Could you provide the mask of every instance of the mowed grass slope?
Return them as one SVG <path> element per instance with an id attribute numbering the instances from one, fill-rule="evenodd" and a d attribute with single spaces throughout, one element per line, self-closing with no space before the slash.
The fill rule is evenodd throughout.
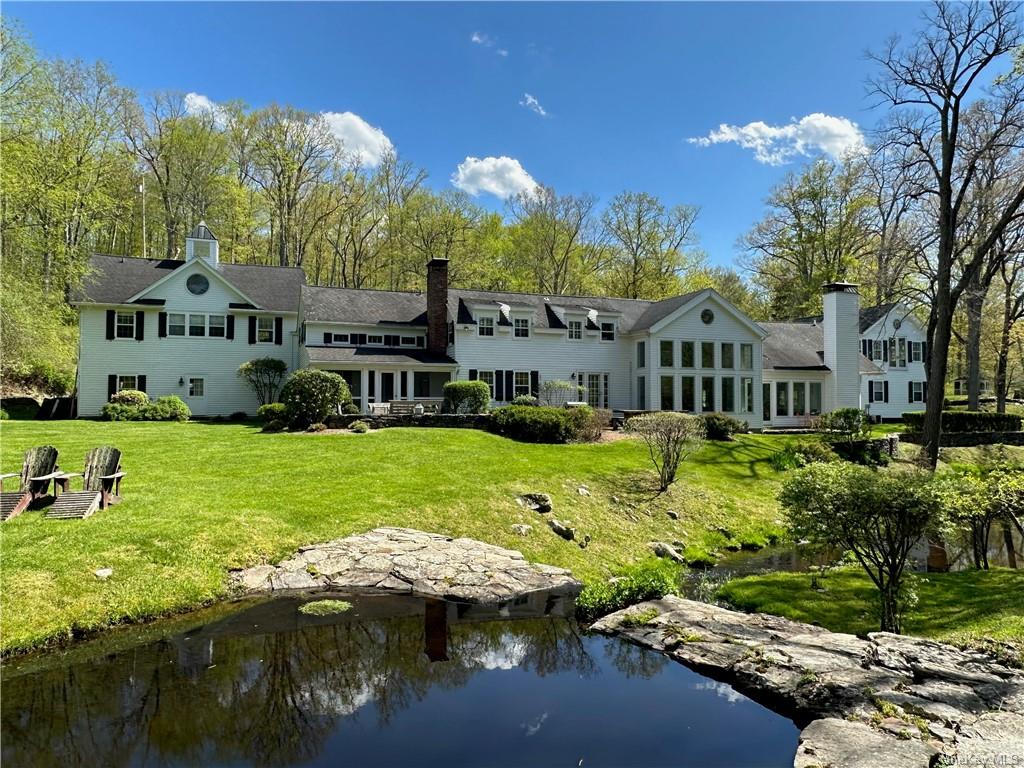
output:
<path id="1" fill-rule="evenodd" d="M 226 594 L 227 570 L 282 559 L 300 546 L 384 526 L 406 526 L 457 536 L 466 536 L 521 550 L 528 559 L 569 567 L 584 580 L 604 577 L 619 566 L 647 557 L 649 540 L 683 541 L 695 550 L 766 539 L 781 531 L 775 499 L 780 479 L 768 459 L 788 438 L 750 435 L 729 443 L 711 443 L 687 462 L 674 489 L 658 496 L 645 447 L 632 439 L 593 445 L 544 446 L 518 443 L 476 430 L 396 429 L 365 434 L 262 434 L 248 425 L 188 423 L 6 422 L 0 428 L 0 457 L 4 471 L 19 470 L 23 451 L 32 445 L 55 444 L 63 470 L 79 471 L 87 449 L 107 443 L 123 450 L 124 502 L 83 521 L 49 521 L 33 510 L 0 526 L 0 649 L 8 653 L 126 621 L 141 620 L 199 606 Z M 586 550 L 551 533 L 541 516 L 517 506 L 514 496 L 525 491 L 546 491 L 554 498 L 555 516 L 593 538 Z M 534 526 L 529 537 L 513 535 L 510 525 L 523 521 Z M 112 577 L 101 582 L 92 573 L 103 566 L 115 569 Z M 591 496 L 578 494 L 579 485 L 588 485 Z M 679 520 L 670 519 L 665 510 L 676 510 Z"/>

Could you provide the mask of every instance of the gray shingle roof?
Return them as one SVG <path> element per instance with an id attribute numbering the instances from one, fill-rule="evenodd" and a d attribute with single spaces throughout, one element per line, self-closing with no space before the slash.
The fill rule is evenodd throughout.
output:
<path id="1" fill-rule="evenodd" d="M 758 324 L 770 335 L 763 342 L 764 367 L 768 369 L 791 370 L 829 370 L 824 361 L 824 337 L 822 325 L 799 321 L 800 322 L 762 322 Z M 860 354 L 860 374 L 872 374 L 880 372 L 880 368 Z"/>
<path id="2" fill-rule="evenodd" d="M 419 292 L 403 292 L 366 289 L 351 289 L 316 286 L 303 286 L 302 293 L 304 320 L 311 321 L 363 324 L 399 324 L 421 326 L 426 326 L 426 295 Z"/>
<path id="3" fill-rule="evenodd" d="M 95 255 L 90 258 L 89 269 L 81 287 L 71 298 L 76 302 L 111 304 L 124 304 L 132 297 L 187 263 L 181 260 L 149 259 L 102 255 Z M 227 281 L 263 309 L 282 312 L 297 312 L 300 289 L 305 280 L 302 268 L 231 264 L 220 264 L 217 268 Z"/>
<path id="4" fill-rule="evenodd" d="M 457 365 L 456 361 L 445 355 L 438 355 L 425 350 L 412 350 L 388 351 L 384 349 L 368 347 L 336 347 L 315 346 L 307 348 L 310 362 L 320 362 L 370 364 L 392 364 L 407 365 L 411 364 L 434 365 Z"/>
<path id="5" fill-rule="evenodd" d="M 879 304 L 872 307 L 861 308 L 859 314 L 859 331 L 862 333 L 873 325 L 887 314 L 894 308 L 898 306 L 896 303 Z M 815 323 L 819 324 L 823 322 L 823 315 L 817 315 L 801 318 L 797 318 L 791 322 L 795 323 L 808 324 Z"/>
<path id="6" fill-rule="evenodd" d="M 695 291 L 648 304 L 644 312 L 633 325 L 632 330 L 641 330 L 648 329 L 693 299 L 701 291 Z"/>

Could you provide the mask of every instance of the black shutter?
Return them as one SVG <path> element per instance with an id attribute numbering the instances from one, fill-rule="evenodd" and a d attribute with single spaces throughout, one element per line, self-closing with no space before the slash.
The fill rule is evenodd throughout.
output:
<path id="1" fill-rule="evenodd" d="M 530 381 L 531 395 L 534 397 L 539 397 L 539 371 L 534 370 L 530 372 Z"/>
<path id="2" fill-rule="evenodd" d="M 375 371 L 369 369 L 368 374 L 368 394 L 370 398 L 375 398 Z"/>
<path id="3" fill-rule="evenodd" d="M 333 340 L 333 334 L 329 332 L 325 332 L 323 335 L 323 342 L 326 346 L 332 344 Z"/>
<path id="4" fill-rule="evenodd" d="M 425 346 L 425 338 L 422 336 L 417 336 L 416 339 L 416 343 L 417 347 L 422 348 Z"/>
<path id="5" fill-rule="evenodd" d="M 883 339 L 882 346 L 882 350 L 883 354 L 882 358 L 883 362 L 888 362 L 889 358 L 889 345 L 887 341 Z"/>
<path id="6" fill-rule="evenodd" d="M 257 337 L 257 318 L 251 314 L 248 318 L 248 343 L 252 345 L 256 343 Z"/>
<path id="7" fill-rule="evenodd" d="M 143 392 L 147 392 L 147 375 L 137 375 L 137 389 Z"/>
<path id="8" fill-rule="evenodd" d="M 884 380 L 883 385 L 883 402 L 888 403 L 889 401 L 889 382 Z"/>
<path id="9" fill-rule="evenodd" d="M 922 384 L 922 402 L 927 402 L 928 382 L 924 381 Z"/>
<path id="10" fill-rule="evenodd" d="M 234 339 L 234 333 L 235 319 L 234 315 L 229 314 L 226 319 L 226 337 L 229 341 Z"/>
<path id="11" fill-rule="evenodd" d="M 514 371 L 510 370 L 505 370 L 505 386 L 507 399 L 511 401 L 515 397 L 514 380 Z"/>
<path id="12" fill-rule="evenodd" d="M 166 337 L 167 333 L 167 312 L 158 312 L 158 337 L 162 338 Z"/>
<path id="13" fill-rule="evenodd" d="M 504 393 L 504 372 L 500 370 L 494 371 L 495 391 L 495 400 L 502 402 L 505 400 Z"/>
<path id="14" fill-rule="evenodd" d="M 108 401 L 116 393 L 117 389 L 117 375 L 112 374 L 108 376 Z"/>
<path id="15" fill-rule="evenodd" d="M 140 310 L 135 312 L 135 339 L 138 341 L 144 341 L 145 312 Z"/>
<path id="16" fill-rule="evenodd" d="M 908 395 L 907 402 L 912 404 L 913 400 L 913 386 L 914 382 L 908 380 Z"/>
<path id="17" fill-rule="evenodd" d="M 274 343 L 277 345 L 283 345 L 283 318 L 279 316 L 274 319 Z"/>
<path id="18" fill-rule="evenodd" d="M 928 341 L 924 341 L 919 344 L 921 344 L 921 353 L 922 361 L 926 366 L 926 370 L 927 372 L 928 354 Z"/>
<path id="19" fill-rule="evenodd" d="M 408 395 L 408 371 L 400 371 L 400 394 L 401 398 L 405 399 Z"/>
<path id="20" fill-rule="evenodd" d="M 468 373 L 468 377 L 470 381 L 477 380 L 478 376 L 477 369 L 469 369 Z"/>
<path id="21" fill-rule="evenodd" d="M 869 404 L 874 402 L 874 394 L 873 381 L 869 380 L 869 384 L 868 399 Z"/>
<path id="22" fill-rule="evenodd" d="M 106 310 L 106 340 L 113 340 L 115 337 L 115 332 L 116 314 L 115 310 Z"/>

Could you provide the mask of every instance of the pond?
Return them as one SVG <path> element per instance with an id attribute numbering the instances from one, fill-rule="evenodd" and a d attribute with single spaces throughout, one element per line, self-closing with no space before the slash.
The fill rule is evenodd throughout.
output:
<path id="1" fill-rule="evenodd" d="M 699 675 L 660 655 L 620 640 L 582 633 L 572 618 L 571 600 L 537 593 L 496 609 L 408 597 L 348 596 L 353 607 L 340 614 L 313 617 L 297 611 L 304 600 L 294 597 L 247 605 L 204 626 L 112 653 L 84 645 L 67 654 L 21 658 L 5 666 L 0 710 L 4 735 L 1 755 L 4 766 L 142 766 L 146 765 L 373 766 L 788 766 L 792 764 L 799 731 L 791 721 L 736 693 L 731 687 Z"/>

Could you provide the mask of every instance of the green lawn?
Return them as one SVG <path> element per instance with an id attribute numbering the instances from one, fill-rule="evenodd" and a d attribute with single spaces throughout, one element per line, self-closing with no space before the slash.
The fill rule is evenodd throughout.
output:
<path id="1" fill-rule="evenodd" d="M 988 571 L 914 574 L 910 577 L 919 601 L 905 616 L 905 633 L 962 643 L 975 641 L 985 637 L 1019 642 L 1024 641 L 1024 571 L 998 568 Z M 875 587 L 858 566 L 834 571 L 821 581 L 823 591 L 813 589 L 807 573 L 775 573 L 732 580 L 719 589 L 718 596 L 738 608 L 779 615 L 805 622 L 817 623 L 831 630 L 859 634 L 878 630 L 872 609 Z"/>
<path id="2" fill-rule="evenodd" d="M 299 546 L 390 524 L 476 538 L 521 550 L 530 559 L 568 567 L 584 579 L 600 578 L 626 563 L 646 558 L 649 540 L 683 540 L 693 552 L 749 541 L 764 542 L 781 531 L 775 497 L 780 479 L 768 459 L 789 437 L 747 435 L 731 443 L 710 443 L 686 464 L 671 492 L 658 496 L 644 445 L 631 440 L 592 445 L 547 446 L 522 444 L 475 430 L 396 429 L 366 434 L 262 434 L 248 425 L 2 421 L 3 471 L 17 470 L 26 447 L 49 443 L 60 449 L 62 469 L 79 472 L 86 449 L 112 443 L 124 452 L 124 502 L 85 521 L 48 521 L 31 511 L 0 526 L 0 612 L 3 652 L 24 649 L 125 621 L 141 620 L 200 606 L 225 594 L 227 569 L 280 560 Z M 587 550 L 558 538 L 537 514 L 520 508 L 513 497 L 524 490 L 550 492 L 557 516 L 593 538 Z M 520 521 L 535 526 L 529 537 L 515 536 L 509 527 Z M 92 573 L 103 566 L 115 569 L 112 578 L 100 582 Z M 576 492 L 581 483 L 590 487 L 590 497 Z M 674 509 L 680 518 L 672 521 L 665 510 Z"/>

